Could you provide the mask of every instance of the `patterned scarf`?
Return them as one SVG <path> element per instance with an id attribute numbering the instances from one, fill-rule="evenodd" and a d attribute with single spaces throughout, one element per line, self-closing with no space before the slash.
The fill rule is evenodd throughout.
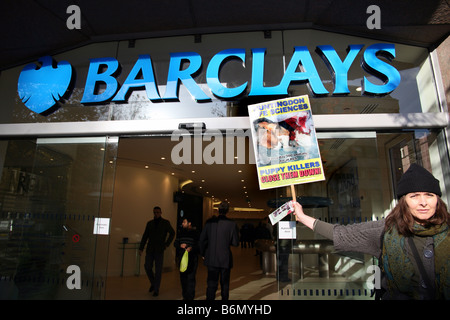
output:
<path id="1" fill-rule="evenodd" d="M 386 276 L 388 288 L 387 289 L 391 296 L 395 297 L 396 293 L 401 293 L 408 296 L 413 299 L 420 299 L 418 289 L 414 289 L 411 280 L 415 273 L 414 266 L 407 253 L 405 246 L 406 240 L 404 236 L 399 234 L 395 227 L 384 234 L 382 257 L 382 270 Z M 414 235 L 424 237 L 432 236 L 434 241 L 435 285 L 436 290 L 435 295 L 435 299 L 450 299 L 450 239 L 449 226 L 446 224 L 425 228 L 422 225 L 414 224 Z"/>

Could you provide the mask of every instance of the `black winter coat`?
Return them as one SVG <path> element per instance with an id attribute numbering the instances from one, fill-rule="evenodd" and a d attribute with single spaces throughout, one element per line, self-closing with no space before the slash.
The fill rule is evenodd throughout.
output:
<path id="1" fill-rule="evenodd" d="M 223 268 L 232 268 L 233 264 L 232 254 L 230 246 L 239 246 L 239 234 L 237 226 L 235 222 L 229 219 L 224 215 L 220 215 L 217 217 L 213 217 L 206 222 L 201 234 L 199 242 L 201 254 L 204 258 L 204 264 L 207 266 Z"/>
<path id="2" fill-rule="evenodd" d="M 147 223 L 143 236 L 141 240 L 139 249 L 143 250 L 146 244 L 147 244 L 146 252 L 164 252 L 165 248 L 168 247 L 173 240 L 175 236 L 175 231 L 171 226 L 169 221 L 162 218 L 158 221 L 152 220 Z"/>

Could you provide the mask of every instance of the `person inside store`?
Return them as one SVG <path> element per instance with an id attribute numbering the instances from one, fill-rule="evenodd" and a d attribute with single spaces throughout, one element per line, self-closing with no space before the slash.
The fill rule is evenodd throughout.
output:
<path id="1" fill-rule="evenodd" d="M 207 281 L 206 300 L 214 300 L 215 298 L 219 280 L 220 279 L 221 294 L 222 300 L 229 300 L 229 294 L 230 272 L 233 265 L 231 246 L 239 246 L 239 232 L 236 223 L 226 217 L 229 207 L 228 202 L 224 201 L 219 204 L 218 210 L 220 214 L 207 220 L 200 236 L 199 242 L 201 254 L 204 260 L 204 264 L 207 268 Z"/>
<path id="2" fill-rule="evenodd" d="M 162 213 L 161 208 L 158 206 L 153 207 L 154 219 L 147 222 L 146 227 L 139 246 L 139 253 L 141 256 L 145 247 L 147 244 L 145 261 L 144 266 L 146 273 L 151 285 L 149 291 L 149 292 L 153 292 L 153 296 L 158 296 L 160 287 L 164 257 L 164 251 L 172 242 L 175 236 L 175 232 L 169 221 L 161 217 Z M 155 271 L 153 271 L 153 263 L 155 267 Z"/>
<path id="3" fill-rule="evenodd" d="M 188 262 L 187 267 L 184 271 L 180 270 L 180 281 L 181 283 L 183 300 L 193 300 L 195 297 L 196 275 L 198 264 L 198 258 L 199 250 L 198 243 L 199 237 L 197 229 L 192 224 L 189 218 L 185 217 L 182 221 L 181 228 L 178 230 L 176 238 L 174 242 L 174 246 L 176 250 L 176 260 L 178 269 L 180 269 L 180 264 L 184 254 L 187 252 Z"/>
<path id="4" fill-rule="evenodd" d="M 375 256 L 380 261 L 381 277 L 381 288 L 376 291 L 376 298 L 386 300 L 419 300 L 450 299 L 450 237 L 449 233 L 450 217 L 447 206 L 441 198 L 442 194 L 438 180 L 426 169 L 416 164 L 412 164 L 400 179 L 397 188 L 398 203 L 385 219 L 349 225 L 333 225 L 316 219 L 305 214 L 299 202 L 293 202 L 295 219 L 317 233 L 334 241 L 334 248 L 338 251 L 358 252 Z"/>

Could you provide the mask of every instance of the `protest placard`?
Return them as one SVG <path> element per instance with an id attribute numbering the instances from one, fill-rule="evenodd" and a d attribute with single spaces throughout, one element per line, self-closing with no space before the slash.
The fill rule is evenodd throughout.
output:
<path id="1" fill-rule="evenodd" d="M 304 95 L 261 103 L 248 106 L 249 116 L 256 162 L 260 190 L 285 186 L 290 186 L 294 200 L 296 199 L 294 185 L 325 180 L 324 172 L 312 116 L 311 108 L 308 95 Z"/>
<path id="2" fill-rule="evenodd" d="M 259 184 L 261 190 L 271 188 L 325 180 L 321 158 L 315 130 L 308 95 L 293 97 L 256 104 L 248 106 Z"/>

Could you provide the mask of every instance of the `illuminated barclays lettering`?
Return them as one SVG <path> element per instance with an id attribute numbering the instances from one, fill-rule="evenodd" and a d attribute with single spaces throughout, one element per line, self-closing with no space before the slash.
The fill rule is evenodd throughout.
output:
<path id="1" fill-rule="evenodd" d="M 84 92 L 80 102 L 84 104 L 104 103 L 108 101 L 125 102 L 133 89 L 145 89 L 147 98 L 151 101 L 178 101 L 178 93 L 181 83 L 197 102 L 209 101 L 211 98 L 194 78 L 202 69 L 204 62 L 201 56 L 195 52 L 179 52 L 170 54 L 165 93 L 160 94 L 153 64 L 149 54 L 140 55 L 121 85 L 117 78 L 121 70 L 119 60 L 110 57 L 91 59 L 84 87 Z M 228 87 L 220 81 L 220 71 L 228 61 L 237 59 L 243 62 L 244 69 L 248 53 L 243 48 L 227 49 L 219 52 L 213 56 L 206 67 L 206 83 L 211 93 L 219 99 L 230 99 L 238 97 L 248 91 L 248 96 L 279 96 L 288 95 L 288 87 L 295 83 L 306 84 L 314 96 L 325 96 L 330 94 L 323 84 L 311 54 L 306 46 L 296 46 L 279 85 L 265 87 L 264 82 L 265 48 L 251 48 L 251 85 L 246 81 L 234 87 Z M 382 84 L 372 83 L 366 76 L 362 76 L 362 95 L 371 95 L 382 96 L 390 93 L 397 88 L 401 80 L 400 74 L 396 68 L 389 63 L 395 58 L 395 44 L 378 43 L 369 46 L 363 51 L 360 65 L 363 70 L 380 80 Z M 329 45 L 317 46 L 315 51 L 327 66 L 333 78 L 334 88 L 332 95 L 343 96 L 350 94 L 348 86 L 348 71 L 355 62 L 357 56 L 362 52 L 364 45 L 348 45 L 347 56 L 342 61 L 334 48 Z M 37 82 L 49 83 L 48 79 L 41 78 L 57 73 L 48 67 L 48 72 L 37 74 L 40 68 L 31 63 L 24 68 L 19 79 L 19 94 L 28 108 L 43 113 L 51 108 L 49 106 L 39 107 L 39 99 L 31 99 L 37 95 L 42 95 L 46 92 L 33 92 L 33 88 L 38 86 L 26 84 L 27 78 Z M 51 103 L 55 104 L 62 95 L 61 90 L 57 93 L 47 92 Z M 71 64 L 62 61 L 56 67 Z M 64 84 L 63 88 L 68 88 L 69 84 Z M 47 90 L 52 90 L 51 85 Z"/>

